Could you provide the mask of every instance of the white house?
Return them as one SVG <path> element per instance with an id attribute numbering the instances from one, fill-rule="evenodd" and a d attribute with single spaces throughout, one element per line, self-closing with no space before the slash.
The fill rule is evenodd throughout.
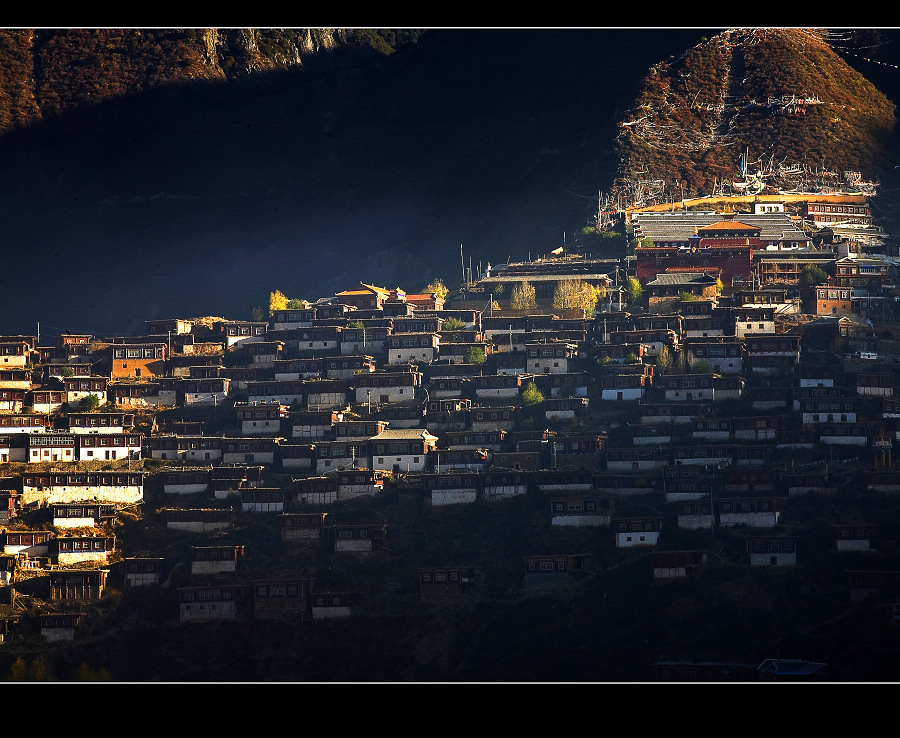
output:
<path id="1" fill-rule="evenodd" d="M 433 506 L 472 503 L 478 499 L 480 484 L 479 472 L 454 471 L 423 475 L 424 486 Z"/>
<path id="2" fill-rule="evenodd" d="M 429 363 L 433 362 L 439 353 L 440 345 L 440 335 L 436 333 L 399 333 L 387 336 L 386 344 L 388 351 L 388 358 L 387 363 L 392 365 L 401 364 L 407 364 L 412 362 Z"/>
<path id="3" fill-rule="evenodd" d="M 797 562 L 797 538 L 792 536 L 752 536 L 747 538 L 747 549 L 751 566 L 794 566 Z"/>
<path id="4" fill-rule="evenodd" d="M 614 526 L 617 548 L 625 548 L 657 545 L 663 521 L 659 518 L 625 518 L 614 520 Z"/>
<path id="5" fill-rule="evenodd" d="M 372 468 L 376 470 L 403 472 L 424 472 L 430 459 L 429 454 L 435 451 L 438 437 L 430 433 L 425 429 L 411 428 L 407 429 L 386 430 L 369 439 L 372 456 Z"/>
<path id="6" fill-rule="evenodd" d="M 559 342 L 548 342 L 544 343 L 526 343 L 526 372 L 534 374 L 559 373 L 569 373 L 577 356 L 577 346 L 571 343 Z"/>

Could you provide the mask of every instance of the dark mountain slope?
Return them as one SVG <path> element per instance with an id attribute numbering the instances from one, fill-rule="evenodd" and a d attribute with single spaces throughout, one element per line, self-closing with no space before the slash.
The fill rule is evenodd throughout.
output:
<path id="1" fill-rule="evenodd" d="M 254 75 L 254 84 L 202 82 L 158 88 L 77 109 L 0 138 L 5 174 L 0 192 L 6 213 L 3 242 L 4 333 L 31 332 L 40 320 L 43 334 L 65 329 L 100 333 L 139 330 L 144 318 L 214 314 L 246 319 L 275 287 L 292 297 L 320 297 L 362 280 L 413 290 L 438 275 L 451 284 L 460 273 L 459 246 L 476 263 L 526 257 L 554 247 L 583 227 L 596 209 L 597 192 L 615 171 L 609 146 L 620 101 L 632 99 L 649 65 L 698 41 L 702 30 L 641 30 L 639 44 L 630 31 L 431 31 L 412 47 L 355 68 L 313 76 L 281 71 Z"/>
<path id="2" fill-rule="evenodd" d="M 642 170 L 691 190 L 737 175 L 742 148 L 751 147 L 750 158 L 859 169 L 867 179 L 882 178 L 881 199 L 888 201 L 894 104 L 813 33 L 797 29 L 737 37 L 702 29 L 435 30 L 392 53 L 371 53 L 318 63 L 314 43 L 282 55 L 303 63 L 274 64 L 287 38 L 223 31 L 207 58 L 174 32 L 135 39 L 88 34 L 88 55 L 73 31 L 50 53 L 44 36 L 41 93 L 29 92 L 26 55 L 14 44 L 0 55 L 0 103 L 31 122 L 1 137 L 2 182 L 4 333 L 32 332 L 39 321 L 45 336 L 63 330 L 108 333 L 138 332 L 147 318 L 217 314 L 247 319 L 276 287 L 291 297 L 318 298 L 361 280 L 415 291 L 437 276 L 452 285 L 461 277 L 460 244 L 475 266 L 538 255 L 577 238 L 617 176 Z M 741 107 L 748 100 L 803 91 L 827 101 L 794 118 Z M 660 129 L 676 130 L 675 145 L 651 145 L 623 133 L 622 123 L 634 119 L 649 104 Z M 118 53 L 128 60 L 121 89 L 103 66 Z M 865 39 L 851 39 L 840 52 L 864 47 Z M 194 81 L 175 83 L 170 77 L 187 70 Z M 877 42 L 889 50 L 893 35 L 882 31 Z M 712 109 L 724 94 L 730 111 Z M 101 101 L 88 104 L 90 90 L 100 90 Z M 706 130 L 717 134 L 706 147 Z"/>

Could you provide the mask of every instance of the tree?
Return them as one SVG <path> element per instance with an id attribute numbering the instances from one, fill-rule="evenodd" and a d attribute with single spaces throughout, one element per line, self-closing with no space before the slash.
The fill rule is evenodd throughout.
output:
<path id="1" fill-rule="evenodd" d="M 465 351 L 464 360 L 466 363 L 481 364 L 486 361 L 485 353 L 483 348 L 476 346 L 471 346 Z"/>
<path id="2" fill-rule="evenodd" d="M 424 287 L 424 294 L 436 294 L 439 298 L 444 299 L 450 291 L 439 277 Z"/>
<path id="3" fill-rule="evenodd" d="M 450 318 L 445 319 L 441 327 L 446 330 L 459 330 L 465 328 L 465 322 L 459 319 L 452 317 L 448 317 Z"/>
<path id="4" fill-rule="evenodd" d="M 626 250 L 628 246 L 627 238 L 624 233 L 614 229 L 603 231 L 600 237 L 600 248 L 611 250 L 616 249 L 622 251 Z"/>
<path id="5" fill-rule="evenodd" d="M 709 374 L 712 370 L 710 363 L 704 359 L 695 359 L 691 364 L 691 372 L 698 374 Z"/>
<path id="6" fill-rule="evenodd" d="M 7 681 L 21 682 L 26 680 L 27 672 L 27 664 L 21 656 L 15 660 L 11 666 L 9 676 L 7 677 Z"/>
<path id="7" fill-rule="evenodd" d="M 587 242 L 594 238 L 598 237 L 599 233 L 597 227 L 593 226 L 584 226 L 581 231 L 580 234 L 583 240 Z"/>
<path id="8" fill-rule="evenodd" d="M 51 681 L 51 677 L 46 662 L 39 657 L 27 663 L 22 657 L 18 657 L 11 666 L 7 681 L 22 682 L 24 681 L 33 682 L 37 681 L 42 682 Z"/>
<path id="9" fill-rule="evenodd" d="M 544 397 L 533 381 L 528 383 L 522 392 L 522 401 L 524 406 L 530 406 L 544 402 Z"/>
<path id="10" fill-rule="evenodd" d="M 816 286 L 828 280 L 828 275 L 825 271 L 818 267 L 810 264 L 802 269 L 798 281 L 799 286 L 804 287 Z"/>
<path id="11" fill-rule="evenodd" d="M 605 296 L 605 290 L 601 287 L 596 287 L 580 279 L 559 281 L 555 290 L 552 303 L 554 308 L 563 309 L 569 308 L 582 309 L 586 315 L 592 315 L 600 297 Z"/>
<path id="12" fill-rule="evenodd" d="M 672 363 L 672 356 L 667 346 L 662 346 L 657 353 L 656 360 L 656 368 L 661 374 L 665 374 L 670 370 Z"/>
<path id="13" fill-rule="evenodd" d="M 530 310 L 536 308 L 536 299 L 534 287 L 526 280 L 523 280 L 514 286 L 511 293 L 510 302 L 511 308 L 515 310 Z"/>
<path id="14" fill-rule="evenodd" d="M 281 291 L 276 289 L 276 290 L 270 293 L 269 300 L 269 315 L 272 316 L 276 310 L 282 310 L 287 308 L 288 303 L 288 299 Z"/>
<path id="15" fill-rule="evenodd" d="M 578 296 L 578 286 L 576 282 L 580 284 L 580 280 L 562 280 L 557 283 L 552 300 L 552 307 L 559 309 L 566 309 L 575 307 Z"/>
<path id="16" fill-rule="evenodd" d="M 86 662 L 82 661 L 75 675 L 75 681 L 82 682 L 87 682 L 110 681 L 110 676 L 107 670 L 102 667 L 96 671 L 90 667 Z"/>
<path id="17" fill-rule="evenodd" d="M 95 394 L 88 394 L 81 398 L 78 405 L 79 412 L 95 412 L 102 404 L 101 399 Z"/>
<path id="18" fill-rule="evenodd" d="M 625 286 L 628 301 L 632 304 L 640 302 L 643 294 L 643 290 L 640 283 L 634 276 L 627 278 Z"/>
<path id="19" fill-rule="evenodd" d="M 721 279 L 717 278 L 715 287 L 716 291 L 716 295 L 721 295 L 724 289 L 724 285 Z"/>
<path id="20" fill-rule="evenodd" d="M 633 256 L 637 247 L 646 248 L 651 248 L 657 246 L 651 237 L 646 237 L 640 240 L 634 239 L 628 242 L 627 253 L 629 256 Z"/>

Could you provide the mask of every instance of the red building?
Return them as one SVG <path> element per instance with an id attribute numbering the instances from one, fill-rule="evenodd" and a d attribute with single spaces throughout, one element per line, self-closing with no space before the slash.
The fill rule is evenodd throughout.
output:
<path id="1" fill-rule="evenodd" d="M 639 246 L 635 248 L 637 278 L 643 285 L 661 273 L 687 271 L 707 273 L 719 277 L 725 285 L 740 284 L 749 279 L 754 249 L 761 250 L 763 246 L 760 236 L 760 228 L 727 218 L 695 230 L 695 234 L 686 241 L 669 241 L 657 238 L 654 246 Z"/>

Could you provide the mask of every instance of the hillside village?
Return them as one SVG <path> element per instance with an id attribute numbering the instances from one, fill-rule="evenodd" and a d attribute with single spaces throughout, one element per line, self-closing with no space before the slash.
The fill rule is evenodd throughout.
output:
<path id="1" fill-rule="evenodd" d="M 404 601 L 428 608 L 463 608 L 492 598 L 565 597 L 567 592 L 603 587 L 602 574 L 640 556 L 646 587 L 676 586 L 718 570 L 739 577 L 807 566 L 826 569 L 835 616 L 862 601 L 883 603 L 883 628 L 900 623 L 900 563 L 892 505 L 900 480 L 892 450 L 900 437 L 900 357 L 896 350 L 900 267 L 895 245 L 874 226 L 866 198 L 811 199 L 794 215 L 775 196 L 753 200 L 747 210 L 629 211 L 630 252 L 620 259 L 568 253 L 490 267 L 452 292 L 438 289 L 420 295 L 361 281 L 336 294 L 273 310 L 263 319 L 147 319 L 142 335 L 2 336 L 0 378 L 0 638 L 6 648 L 62 649 L 101 632 L 116 616 L 105 603 L 151 590 L 168 593 L 162 619 L 171 624 L 275 620 L 314 630 L 320 620 L 363 618 Z M 505 511 L 527 500 L 541 534 L 507 552 L 468 551 L 436 542 L 388 510 L 427 509 L 433 518 L 478 508 L 500 529 Z M 753 663 L 720 663 L 686 654 L 644 666 L 648 681 L 841 679 L 833 664 L 766 653 Z M 351 558 L 353 576 L 336 573 Z M 384 573 L 393 560 L 405 576 Z"/>

